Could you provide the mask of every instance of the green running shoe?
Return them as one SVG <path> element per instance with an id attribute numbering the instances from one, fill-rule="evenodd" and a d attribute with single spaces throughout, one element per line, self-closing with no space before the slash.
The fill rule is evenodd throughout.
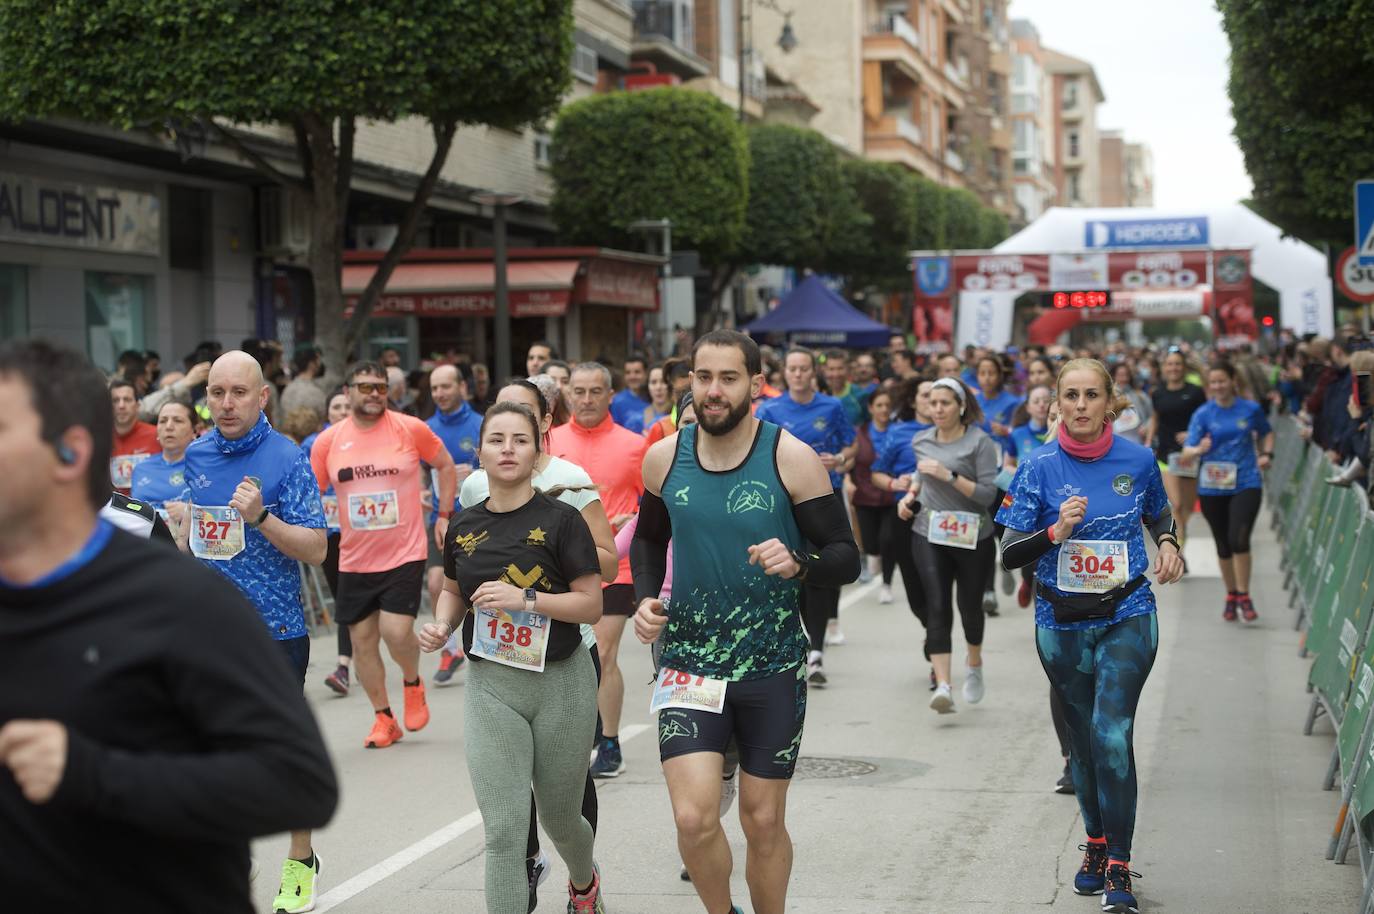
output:
<path id="1" fill-rule="evenodd" d="M 283 864 L 281 880 L 278 894 L 273 903 L 272 910 L 275 914 L 294 914 L 311 911 L 315 908 L 319 884 L 320 860 L 317 854 L 313 854 L 313 867 L 288 858 Z"/>

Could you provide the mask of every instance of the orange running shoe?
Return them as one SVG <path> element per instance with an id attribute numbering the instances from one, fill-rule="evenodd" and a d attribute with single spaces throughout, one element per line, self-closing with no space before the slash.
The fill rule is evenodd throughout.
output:
<path id="1" fill-rule="evenodd" d="M 404 720 L 406 729 L 413 732 L 423 729 L 430 720 L 430 715 L 427 705 L 424 686 L 422 681 L 418 681 L 414 686 L 404 685 Z"/>
<path id="2" fill-rule="evenodd" d="M 375 716 L 374 724 L 364 743 L 365 748 L 385 748 L 402 739 L 403 731 L 393 716 L 378 712 Z"/>

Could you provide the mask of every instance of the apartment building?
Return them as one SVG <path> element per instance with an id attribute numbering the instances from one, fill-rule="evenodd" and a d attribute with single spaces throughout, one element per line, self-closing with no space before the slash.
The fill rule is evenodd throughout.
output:
<path id="1" fill-rule="evenodd" d="M 1100 205 L 1101 185 L 1100 134 L 1097 122 L 1097 107 L 1106 100 L 1094 69 L 1089 62 L 1049 49 L 1042 49 L 1041 60 L 1048 83 L 1048 91 L 1054 105 L 1052 128 L 1055 153 L 1054 182 L 1059 205 L 1093 207 Z"/>
<path id="2" fill-rule="evenodd" d="M 1153 161 L 1151 149 L 1146 143 L 1128 143 L 1124 147 L 1124 163 L 1127 206 L 1150 207 L 1154 205 L 1153 182 Z"/>
<path id="3" fill-rule="evenodd" d="M 1055 105 L 1050 93 L 1050 83 L 1044 67 L 1045 52 L 1035 26 L 1027 20 L 1012 20 L 1011 25 L 1013 69 L 1011 93 L 1011 123 L 1013 135 L 1013 194 L 1021 212 L 1022 224 L 1034 221 L 1057 201 L 1057 189 L 1054 178 L 1057 159 L 1052 126 L 1055 119 Z"/>

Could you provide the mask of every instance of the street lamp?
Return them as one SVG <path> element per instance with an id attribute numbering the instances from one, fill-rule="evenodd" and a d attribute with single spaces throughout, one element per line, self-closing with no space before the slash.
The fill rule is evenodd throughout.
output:
<path id="1" fill-rule="evenodd" d="M 495 377 L 501 380 L 510 377 L 512 372 L 509 296 L 508 289 L 506 239 L 506 208 L 524 201 L 524 197 L 518 194 L 483 191 L 473 194 L 472 199 L 476 204 L 494 207 L 493 233 L 494 237 L 495 309 L 494 322 L 496 358 Z"/>
<path id="2" fill-rule="evenodd" d="M 746 73 L 746 63 L 753 55 L 752 26 L 753 22 L 753 8 L 756 4 L 783 16 L 784 24 L 777 42 L 778 47 L 786 54 L 790 54 L 800 44 L 790 21 L 794 11 L 781 8 L 776 0 L 739 0 L 738 30 L 741 47 L 738 64 L 739 98 L 738 118 L 742 123 L 745 119 Z"/>

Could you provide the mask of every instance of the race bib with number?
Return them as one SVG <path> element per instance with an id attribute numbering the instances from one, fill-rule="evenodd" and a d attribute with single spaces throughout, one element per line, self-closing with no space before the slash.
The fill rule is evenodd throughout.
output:
<path id="1" fill-rule="evenodd" d="M 499 609 L 479 608 L 475 614 L 471 653 L 479 657 L 508 666 L 539 672 L 544 671 L 549 625 L 548 616 L 521 610 L 511 612 Z"/>
<path id="2" fill-rule="evenodd" d="M 966 549 L 976 549 L 982 516 L 974 512 L 948 511 L 931 511 L 929 521 L 927 539 L 931 544 L 949 546 Z"/>
<path id="3" fill-rule="evenodd" d="M 134 469 L 140 463 L 152 456 L 148 454 L 136 454 L 134 455 L 122 455 L 111 458 L 110 463 L 110 473 L 113 488 L 126 489 L 131 488 Z"/>
<path id="4" fill-rule="evenodd" d="M 327 526 L 330 531 L 340 531 L 339 505 L 337 495 L 323 495 L 321 499 Z"/>
<path id="5" fill-rule="evenodd" d="M 395 528 L 398 524 L 398 502 L 396 490 L 388 490 L 380 492 L 364 494 L 353 493 L 348 496 L 348 506 L 351 528 L 355 530 L 365 530 L 369 531 Z"/>
<path id="6" fill-rule="evenodd" d="M 664 668 L 659 672 L 651 700 L 651 714 L 666 708 L 678 708 L 692 710 L 701 710 L 717 714 L 722 712 L 728 682 Z"/>
<path id="7" fill-rule="evenodd" d="M 1234 490 L 1237 483 L 1238 468 L 1236 463 L 1230 462 L 1208 462 L 1201 465 L 1201 485 L 1207 488 L 1218 490 Z"/>
<path id="8" fill-rule="evenodd" d="M 1199 474 L 1198 464 L 1196 458 L 1185 461 L 1182 456 L 1181 452 L 1174 452 L 1167 458 L 1167 470 L 1172 475 L 1184 478 L 1197 478 Z"/>
<path id="9" fill-rule="evenodd" d="M 1076 593 L 1102 593 L 1127 583 L 1129 564 L 1128 545 L 1125 541 L 1105 540 L 1074 540 L 1070 539 L 1061 544 L 1058 557 L 1056 586 L 1062 591 Z"/>
<path id="10" fill-rule="evenodd" d="M 190 539 L 191 553 L 201 559 L 215 561 L 228 561 L 244 551 L 246 545 L 244 525 L 241 515 L 234 508 L 227 506 L 211 506 L 189 505 Z"/>

